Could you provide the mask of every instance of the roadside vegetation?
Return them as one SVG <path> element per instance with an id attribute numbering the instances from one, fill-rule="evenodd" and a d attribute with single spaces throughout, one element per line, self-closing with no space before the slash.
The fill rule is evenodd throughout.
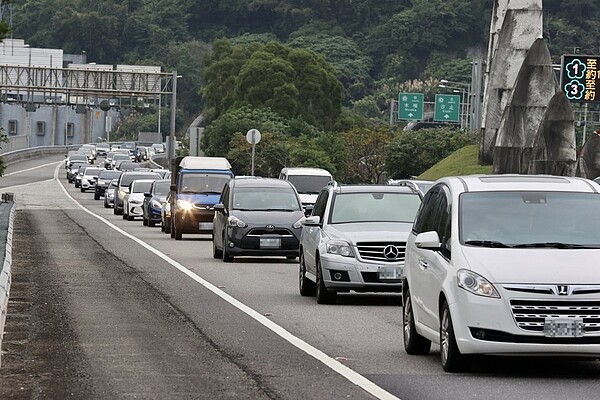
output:
<path id="1" fill-rule="evenodd" d="M 248 173 L 250 148 L 243 138 L 249 128 L 261 130 L 264 139 L 257 146 L 257 173 L 274 177 L 282 166 L 318 166 L 330 169 L 338 179 L 348 182 L 376 182 L 384 178 L 405 178 L 418 175 L 460 147 L 478 141 L 461 130 L 436 129 L 421 133 L 402 133 L 403 123 L 389 126 L 390 103 L 401 92 L 421 92 L 429 102 L 438 93 L 449 93 L 449 89 L 438 87 L 442 80 L 470 83 L 472 59 L 486 53 L 492 2 L 476 0 L 420 0 L 391 2 L 374 0 L 301 1 L 297 0 L 127 0 L 22 0 L 13 4 L 14 37 L 23 38 L 30 46 L 61 48 L 67 53 L 86 53 L 88 62 L 116 64 L 161 65 L 164 71 L 175 71 L 182 76 L 178 81 L 177 122 L 179 136 L 183 136 L 188 124 L 202 112 L 206 129 L 201 141 L 205 154 L 232 158 L 237 173 Z M 545 34 L 555 61 L 575 47 L 586 53 L 598 48 L 600 37 L 594 24 L 600 17 L 600 2 L 545 0 Z M 155 130 L 159 113 L 152 111 L 125 116 L 116 137 L 130 140 L 140 131 Z M 169 132 L 169 118 L 161 118 L 161 131 Z M 169 115 L 166 107 L 161 115 Z"/>

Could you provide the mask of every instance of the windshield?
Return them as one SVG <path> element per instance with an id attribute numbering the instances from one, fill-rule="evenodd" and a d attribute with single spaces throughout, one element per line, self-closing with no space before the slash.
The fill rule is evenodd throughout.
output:
<path id="1" fill-rule="evenodd" d="M 289 175 L 288 179 L 294 186 L 299 194 L 318 194 L 322 188 L 326 186 L 332 180 L 331 176 L 298 175 L 297 175 Z"/>
<path id="2" fill-rule="evenodd" d="M 420 197 L 416 194 L 412 193 L 376 192 L 377 193 L 365 192 L 363 193 L 337 193 L 333 202 L 330 223 L 334 224 L 341 223 L 370 222 L 396 222 L 413 223 L 421 201 Z"/>
<path id="3" fill-rule="evenodd" d="M 101 171 L 105 171 L 104 170 L 103 168 L 88 168 L 90 167 L 86 168 L 84 174 L 89 176 L 89 175 L 93 176 L 97 176 Z"/>
<path id="4" fill-rule="evenodd" d="M 152 182 L 153 181 L 138 181 L 133 183 L 132 188 L 132 193 L 141 193 L 148 192 L 150 189 Z"/>
<path id="5" fill-rule="evenodd" d="M 103 170 L 99 175 L 99 179 L 111 179 L 118 178 L 121 174 L 121 172 L 119 171 L 107 170 Z"/>
<path id="6" fill-rule="evenodd" d="M 229 181 L 230 175 L 202 173 L 186 173 L 182 174 L 181 187 L 181 193 L 193 193 L 216 194 L 220 194 L 225 184 Z"/>
<path id="7" fill-rule="evenodd" d="M 290 188 L 287 189 L 283 188 L 245 187 L 239 187 L 234 189 L 233 200 L 233 209 L 251 211 L 265 211 L 269 210 L 288 211 L 296 211 L 301 210 L 301 205 L 298 200 L 294 191 Z"/>
<path id="8" fill-rule="evenodd" d="M 462 243 L 481 246 L 508 247 L 550 247 L 567 248 L 563 245 L 581 245 L 600 246 L 600 194 L 560 192 L 486 192 L 484 193 L 463 193 L 460 198 L 460 238 Z"/>
<path id="9" fill-rule="evenodd" d="M 170 181 L 165 181 L 163 182 L 159 182 L 155 183 L 154 190 L 154 194 L 157 195 L 161 196 L 165 196 L 169 193 L 170 189 Z"/>

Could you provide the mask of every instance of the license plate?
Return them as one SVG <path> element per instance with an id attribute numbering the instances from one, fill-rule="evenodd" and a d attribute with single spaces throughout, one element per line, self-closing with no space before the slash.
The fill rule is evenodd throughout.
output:
<path id="1" fill-rule="evenodd" d="M 384 280 L 388 279 L 391 280 L 398 280 L 402 278 L 402 269 L 398 267 L 379 267 L 377 273 L 378 271 L 378 278 Z"/>
<path id="2" fill-rule="evenodd" d="M 547 337 L 579 337 L 583 336 L 583 318 L 546 318 L 544 324 L 544 335 Z"/>
<path id="3" fill-rule="evenodd" d="M 263 248 L 280 248 L 281 246 L 281 239 L 279 238 L 260 238 L 260 247 Z"/>
<path id="4" fill-rule="evenodd" d="M 213 223 L 211 222 L 201 222 L 198 224 L 199 230 L 212 230 L 213 226 Z"/>

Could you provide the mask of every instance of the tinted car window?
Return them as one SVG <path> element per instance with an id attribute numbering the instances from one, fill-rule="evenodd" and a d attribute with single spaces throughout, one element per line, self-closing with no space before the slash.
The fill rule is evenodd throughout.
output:
<path id="1" fill-rule="evenodd" d="M 290 175 L 287 180 L 292 183 L 296 189 L 298 193 L 307 194 L 318 194 L 321 189 L 326 186 L 331 181 L 331 177 L 325 176 L 316 176 Z"/>
<path id="2" fill-rule="evenodd" d="M 98 177 L 100 178 L 98 179 L 113 179 L 118 178 L 121 174 L 121 172 L 119 171 L 108 170 L 104 170 L 102 171 L 101 171 Z"/>
<path id="3" fill-rule="evenodd" d="M 188 174 L 190 173 L 182 175 L 181 183 L 182 193 L 221 193 L 225 184 L 232 178 L 228 175 L 198 174 Z"/>
<path id="4" fill-rule="evenodd" d="M 153 182 L 149 182 L 140 181 L 136 182 L 133 182 L 132 188 L 132 192 L 135 193 L 141 193 L 148 192 L 152 183 Z"/>
<path id="5" fill-rule="evenodd" d="M 294 211 L 301 210 L 301 206 L 297 198 L 296 194 L 291 187 L 289 189 L 256 187 L 251 188 L 245 187 L 238 187 L 234 189 L 233 198 L 233 209 L 244 210 L 285 210 Z"/>
<path id="6" fill-rule="evenodd" d="M 161 178 L 157 174 L 153 173 L 149 174 L 142 174 L 140 173 L 136 174 L 132 174 L 124 173 L 121 178 L 120 181 L 120 186 L 123 187 L 127 187 L 133 180 L 142 179 L 157 179 Z"/>

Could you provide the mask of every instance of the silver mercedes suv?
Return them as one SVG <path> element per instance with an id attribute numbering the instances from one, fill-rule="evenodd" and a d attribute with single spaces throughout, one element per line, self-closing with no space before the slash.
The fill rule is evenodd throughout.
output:
<path id="1" fill-rule="evenodd" d="M 302 296 L 315 296 L 319 304 L 336 302 L 337 292 L 401 292 L 406 244 L 415 217 L 421 202 L 420 194 L 411 187 L 384 185 L 356 185 L 340 186 L 332 182 L 320 191 L 311 215 L 304 220 L 300 244 L 299 289 Z"/>

